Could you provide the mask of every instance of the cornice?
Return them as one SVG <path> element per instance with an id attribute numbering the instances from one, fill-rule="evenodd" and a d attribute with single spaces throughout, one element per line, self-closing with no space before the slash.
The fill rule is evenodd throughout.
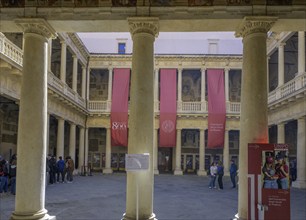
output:
<path id="1" fill-rule="evenodd" d="M 273 25 L 277 20 L 277 18 L 275 17 L 245 17 L 241 23 L 238 29 L 235 34 L 236 37 L 243 37 L 243 38 L 251 34 L 256 33 L 266 33 L 270 30 Z"/>
<path id="2" fill-rule="evenodd" d="M 140 33 L 145 33 L 155 36 L 153 37 L 157 37 L 159 32 L 159 18 L 155 17 L 130 17 L 129 19 L 128 17 L 129 30 L 132 36 L 133 36 Z"/>
<path id="3" fill-rule="evenodd" d="M 25 18 L 23 19 L 16 19 L 15 22 L 23 31 L 25 33 L 34 33 L 42 36 L 48 39 L 52 38 L 53 39 L 57 37 L 57 35 L 55 31 L 44 19 L 34 18 Z"/>

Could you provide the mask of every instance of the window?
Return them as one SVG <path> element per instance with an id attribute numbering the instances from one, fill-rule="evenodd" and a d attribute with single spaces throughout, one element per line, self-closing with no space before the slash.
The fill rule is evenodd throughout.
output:
<path id="1" fill-rule="evenodd" d="M 118 53 L 121 54 L 125 54 L 126 50 L 126 43 L 118 43 Z"/>

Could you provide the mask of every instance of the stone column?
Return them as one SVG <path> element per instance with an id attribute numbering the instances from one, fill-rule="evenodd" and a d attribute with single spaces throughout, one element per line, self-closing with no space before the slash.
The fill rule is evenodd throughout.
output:
<path id="1" fill-rule="evenodd" d="M 81 90 L 82 92 L 81 97 L 84 99 L 86 99 L 85 95 L 86 97 L 86 67 L 84 66 L 82 66 L 82 85 Z"/>
<path id="2" fill-rule="evenodd" d="M 103 173 L 105 174 L 109 174 L 113 173 L 113 170 L 111 168 L 111 128 L 107 128 L 106 131 L 106 148 L 105 157 L 106 159 L 105 164 L 105 168 L 103 169 Z"/>
<path id="3" fill-rule="evenodd" d="M 159 76 L 159 69 L 157 68 L 155 69 L 154 80 L 154 111 L 160 112 L 159 111 L 159 98 L 158 94 L 159 94 L 158 88 L 159 90 L 158 84 L 159 80 L 158 82 Z"/>
<path id="4" fill-rule="evenodd" d="M 229 150 L 229 130 L 225 130 L 224 142 L 223 157 L 224 173 L 224 175 L 229 176 L 229 157 L 230 159 Z"/>
<path id="5" fill-rule="evenodd" d="M 176 154 L 175 158 L 176 160 L 175 166 L 174 175 L 183 175 L 183 173 L 181 167 L 181 129 L 177 129 L 176 140 L 176 146 L 175 150 Z"/>
<path id="6" fill-rule="evenodd" d="M 59 42 L 61 43 L 61 60 L 60 73 L 60 77 L 61 81 L 65 82 L 66 84 L 66 57 L 67 51 L 66 53 L 67 47 L 67 46 L 65 42 L 63 41 Z"/>
<path id="7" fill-rule="evenodd" d="M 52 58 L 51 60 L 52 57 L 52 39 L 49 39 L 48 42 L 48 72 L 52 72 L 51 67 Z"/>
<path id="8" fill-rule="evenodd" d="M 110 66 L 108 70 L 109 70 L 108 86 L 108 99 L 106 99 L 110 102 L 112 99 L 112 86 L 113 72 L 113 68 L 111 67 Z"/>
<path id="9" fill-rule="evenodd" d="M 199 169 L 197 173 L 197 175 L 202 176 L 206 176 L 207 174 L 207 172 L 205 170 L 205 131 L 204 129 L 200 129 L 200 140 L 199 157 Z"/>
<path id="10" fill-rule="evenodd" d="M 277 126 L 278 133 L 277 134 L 277 143 L 285 143 L 285 123 L 279 123 Z"/>
<path id="11" fill-rule="evenodd" d="M 62 156 L 64 160 L 65 157 L 64 152 L 64 127 L 65 123 L 64 119 L 60 118 L 58 118 L 57 136 L 57 143 L 56 158 L 59 158 L 59 156 Z"/>
<path id="12" fill-rule="evenodd" d="M 305 116 L 303 117 L 298 119 L 297 122 L 298 120 L 297 142 L 297 177 L 296 181 L 293 182 L 293 187 L 300 188 L 306 188 L 306 166 L 305 168 L 306 160 L 306 147 L 305 149 L 306 143 L 306 122 L 306 118 Z"/>
<path id="13" fill-rule="evenodd" d="M 206 71 L 206 68 L 201 68 L 201 108 L 202 112 L 205 112 L 206 111 L 205 106 L 206 106 L 205 99 L 206 83 L 205 75 Z"/>
<path id="14" fill-rule="evenodd" d="M 154 174 L 159 174 L 158 165 L 158 129 L 154 129 L 154 147 L 153 151 L 154 167 Z"/>
<path id="15" fill-rule="evenodd" d="M 48 58 L 48 39 L 54 38 L 55 32 L 49 24 L 44 19 L 18 19 L 14 21 L 20 26 L 24 34 L 23 61 L 23 77 L 20 96 L 20 106 L 18 128 L 18 145 L 17 149 L 18 161 L 18 167 L 16 188 L 15 209 L 11 216 L 11 219 L 56 219 L 48 215 L 48 211 L 45 208 L 45 192 L 46 170 L 46 155 L 47 133 L 47 80 Z"/>
<path id="16" fill-rule="evenodd" d="M 77 92 L 77 77 L 78 73 L 77 75 L 78 67 L 78 59 L 76 55 L 71 56 L 73 57 L 73 66 L 72 81 L 72 90 L 76 92 Z"/>
<path id="17" fill-rule="evenodd" d="M 283 85 L 284 83 L 284 49 L 285 43 L 280 43 L 278 47 L 278 87 Z"/>
<path id="18" fill-rule="evenodd" d="M 240 136 L 239 161 L 239 180 L 238 203 L 238 213 L 236 218 L 243 219 L 247 219 L 248 207 L 248 181 L 247 177 L 248 171 L 248 143 L 268 143 L 268 134 L 267 95 L 267 71 L 266 44 L 267 32 L 272 26 L 276 19 L 271 17 L 245 17 L 236 33 L 236 37 L 243 37 L 243 65 L 242 69 L 243 75 L 241 93 L 241 105 L 240 128 L 241 133 Z"/>
<path id="19" fill-rule="evenodd" d="M 141 172 L 127 172 L 126 208 L 126 212 L 123 217 L 124 220 L 129 220 L 138 218 L 141 219 L 155 219 L 155 215 L 153 212 L 153 188 L 154 184 L 153 161 L 154 107 L 154 42 L 158 32 L 158 18 L 150 17 L 136 17 L 128 19 L 130 32 L 132 36 L 133 44 L 132 67 L 132 72 L 130 96 L 131 102 L 130 106 L 129 127 L 128 150 L 128 154 L 136 154 L 149 153 L 150 155 L 149 170 Z M 138 213 L 136 210 L 137 205 L 136 200 L 136 184 L 138 187 Z"/>
<path id="20" fill-rule="evenodd" d="M 70 123 L 70 128 L 69 145 L 69 154 L 75 163 L 75 158 L 76 142 L 76 125 L 74 123 Z"/>
<path id="21" fill-rule="evenodd" d="M 89 99 L 89 85 L 90 81 L 89 83 L 90 79 L 90 68 L 88 68 L 87 70 L 86 79 L 87 77 L 86 84 L 86 96 L 85 94 L 86 98 L 86 101 L 90 100 Z"/>
<path id="22" fill-rule="evenodd" d="M 177 87 L 178 91 L 178 111 L 180 112 L 182 108 L 182 68 L 179 68 L 178 71 L 178 83 Z"/>
<path id="23" fill-rule="evenodd" d="M 229 68 L 225 68 L 225 73 L 224 71 L 225 77 L 225 95 L 226 103 L 229 102 Z"/>
<path id="24" fill-rule="evenodd" d="M 78 172 L 81 174 L 83 174 L 84 170 L 83 165 L 84 167 L 84 144 L 85 146 L 84 142 L 85 130 L 83 127 L 80 127 L 79 132 L 79 157 L 78 155 L 79 159 Z"/>
<path id="25" fill-rule="evenodd" d="M 299 31 L 298 34 L 298 75 L 305 73 L 305 32 L 303 31 Z"/>
<path id="26" fill-rule="evenodd" d="M 84 152 L 85 150 L 84 154 L 85 158 L 84 159 L 84 163 L 87 168 L 88 165 L 88 148 L 89 150 L 88 143 L 89 142 L 88 138 L 89 140 L 88 131 L 90 129 L 86 128 L 85 129 L 85 143 Z"/>

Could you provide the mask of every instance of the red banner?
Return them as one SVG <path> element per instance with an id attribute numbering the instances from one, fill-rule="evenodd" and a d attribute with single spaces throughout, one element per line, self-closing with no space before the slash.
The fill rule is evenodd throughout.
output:
<path id="1" fill-rule="evenodd" d="M 177 111 L 176 100 L 176 82 L 177 84 L 176 75 L 176 69 L 161 69 L 160 72 L 160 130 L 159 147 L 176 147 L 176 115 Z"/>
<path id="2" fill-rule="evenodd" d="M 128 134 L 127 130 L 128 126 L 128 103 L 129 87 L 130 73 L 130 69 L 114 69 L 113 85 L 112 92 L 111 120 L 111 146 L 128 146 Z"/>
<path id="3" fill-rule="evenodd" d="M 225 96 L 224 81 L 224 74 L 222 69 L 208 69 L 207 72 L 208 97 L 208 141 L 207 148 L 224 148 L 224 136 L 226 116 Z"/>

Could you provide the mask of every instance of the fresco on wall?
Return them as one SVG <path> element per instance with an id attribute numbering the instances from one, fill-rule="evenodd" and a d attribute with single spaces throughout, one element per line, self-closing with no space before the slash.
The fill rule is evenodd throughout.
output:
<path id="1" fill-rule="evenodd" d="M 285 59 L 284 70 L 285 75 L 284 78 L 284 83 L 286 83 L 291 80 L 297 75 L 298 71 L 298 35 L 296 32 L 286 43 L 284 47 L 284 61 Z"/>
<path id="2" fill-rule="evenodd" d="M 199 147 L 199 130 L 193 129 L 183 129 L 181 135 L 182 141 L 181 139 L 182 147 Z"/>
<path id="3" fill-rule="evenodd" d="M 241 98 L 241 70 L 230 70 L 229 73 L 229 101 L 232 102 L 240 102 Z"/>
<path id="4" fill-rule="evenodd" d="M 195 101 L 201 101 L 201 71 L 199 70 L 183 70 L 182 75 L 182 101 L 188 102 Z"/>
<path id="5" fill-rule="evenodd" d="M 90 76 L 89 96 L 89 99 L 93 101 L 93 100 L 100 101 L 106 101 L 108 97 L 108 71 L 109 73 L 108 69 L 91 69 Z"/>

